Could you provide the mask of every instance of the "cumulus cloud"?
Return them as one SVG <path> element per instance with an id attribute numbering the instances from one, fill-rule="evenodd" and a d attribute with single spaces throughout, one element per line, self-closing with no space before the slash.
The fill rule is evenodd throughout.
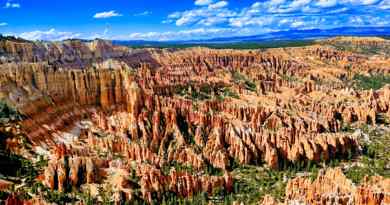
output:
<path id="1" fill-rule="evenodd" d="M 355 25 L 363 25 L 364 23 L 364 21 L 362 17 L 357 16 L 353 16 L 351 17 L 350 18 L 350 22 Z"/>
<path id="2" fill-rule="evenodd" d="M 316 4 L 317 6 L 326 8 L 336 6 L 337 4 L 337 0 L 318 0 L 318 2 Z"/>
<path id="3" fill-rule="evenodd" d="M 296 28 L 304 26 L 306 24 L 302 21 L 293 21 L 295 22 L 291 23 L 291 27 L 294 28 Z"/>
<path id="4" fill-rule="evenodd" d="M 380 0 L 362 0 L 362 4 L 365 5 L 370 5 L 378 3 Z"/>
<path id="5" fill-rule="evenodd" d="M 283 30 L 319 28 L 323 29 L 347 26 L 390 26 L 390 0 L 256 0 L 241 8 L 235 7 L 233 9 L 227 0 L 194 0 L 193 7 L 171 13 L 161 22 L 168 24 L 172 24 L 183 29 L 178 31 L 135 33 L 128 35 L 115 37 L 109 34 L 108 29 L 88 36 L 92 36 L 105 38 L 122 39 L 165 40 L 208 38 L 238 35 L 252 35 L 264 32 Z M 47 31 L 35 31 L 19 34 L 25 38 L 33 40 L 60 40 L 68 38 L 77 38 L 80 34 L 69 32 L 62 32 L 51 29 Z M 96 13 L 93 17 L 98 19 L 114 17 L 123 15 L 113 10 Z M 20 8 L 19 4 L 13 2 L 18 0 L 6 0 L 5 8 Z M 150 15 L 151 11 L 145 11 L 140 13 L 132 14 L 134 16 L 143 16 Z M 4 21 L 0 26 L 5 26 L 7 25 Z"/>
<path id="6" fill-rule="evenodd" d="M 291 4 L 283 5 L 283 7 L 279 7 L 278 9 L 274 10 L 274 12 L 279 13 L 283 13 L 294 12 L 303 9 L 309 5 L 309 2 L 310 4 L 312 0 L 295 0 L 290 3 Z"/>
<path id="7" fill-rule="evenodd" d="M 305 6 L 311 2 L 311 0 L 296 0 L 294 1 L 290 4 L 291 9 L 292 8 L 300 8 L 304 6 Z"/>
<path id="8" fill-rule="evenodd" d="M 210 17 L 212 17 L 211 16 L 207 8 L 202 8 L 198 9 L 190 10 L 182 12 L 177 12 L 173 13 L 168 16 L 168 19 L 173 22 L 178 26 L 188 25 L 203 20 L 201 19 L 206 19 Z"/>
<path id="9" fill-rule="evenodd" d="M 272 0 L 268 3 L 270 3 L 270 5 L 280 5 L 286 2 L 284 1 L 286 0 Z"/>
<path id="10" fill-rule="evenodd" d="M 211 9 L 219 9 L 227 6 L 228 4 L 228 2 L 226 1 L 220 1 L 214 4 L 210 4 L 209 7 Z"/>
<path id="11" fill-rule="evenodd" d="M 168 14 L 168 19 L 163 22 L 166 23 L 170 23 L 174 22 L 178 26 L 194 25 L 194 24 L 202 26 L 215 26 L 215 25 L 228 22 L 228 19 L 237 15 L 237 12 L 224 8 L 229 4 L 225 1 L 221 1 L 214 4 L 210 4 L 208 7 L 204 7 L 198 8 L 192 10 L 188 10 L 181 12 L 175 12 L 169 15 Z"/>
<path id="12" fill-rule="evenodd" d="M 261 26 L 259 27 L 267 26 L 275 22 L 275 18 L 271 16 L 258 16 L 254 17 L 250 15 L 246 15 L 244 16 L 240 16 L 235 18 L 231 18 L 229 21 L 230 24 L 229 25 L 233 27 L 241 27 L 239 28 L 250 26 Z"/>
<path id="13" fill-rule="evenodd" d="M 331 10 L 324 12 L 327 14 L 335 14 L 340 13 L 347 12 L 349 9 L 345 7 L 341 7 L 343 8 L 333 9 L 335 10 Z"/>
<path id="14" fill-rule="evenodd" d="M 340 0 L 345 3 L 349 3 L 355 5 L 365 5 L 367 6 L 376 4 L 383 1 L 387 1 L 385 0 Z"/>
<path id="15" fill-rule="evenodd" d="M 379 5 L 379 9 L 380 8 L 385 10 L 390 9 L 390 0 L 386 0 L 382 1 Z"/>
<path id="16" fill-rule="evenodd" d="M 7 2 L 6 3 L 4 7 L 5 8 L 20 8 L 21 7 L 19 3 L 13 3 L 9 1 Z"/>
<path id="17" fill-rule="evenodd" d="M 139 13 L 133 15 L 136 16 L 147 16 L 153 13 L 150 11 L 146 11 Z"/>
<path id="18" fill-rule="evenodd" d="M 7 26 L 9 24 L 5 22 L 0 22 L 0 27 L 3 26 Z"/>
<path id="19" fill-rule="evenodd" d="M 52 29 L 45 31 L 38 30 L 29 32 L 25 32 L 20 34 L 19 37 L 29 40 L 35 40 L 54 41 L 59 41 L 67 39 L 77 38 L 80 37 L 80 34 L 71 32 L 64 32 L 58 31 L 52 28 Z"/>
<path id="20" fill-rule="evenodd" d="M 108 11 L 97 13 L 93 16 L 93 17 L 97 19 L 109 18 L 114 17 L 122 16 L 122 15 L 113 10 L 109 11 Z"/>
<path id="21" fill-rule="evenodd" d="M 299 23 L 299 28 L 311 28 L 316 25 L 320 28 L 335 27 L 337 22 L 339 26 L 351 26 L 351 21 L 347 18 L 353 15 L 374 15 L 376 9 L 390 9 L 390 0 L 259 0 L 246 7 L 239 9 L 230 9 L 227 1 L 207 0 L 200 0 L 195 2 L 198 6 L 203 5 L 203 6 L 183 11 L 178 11 L 173 13 L 168 16 L 164 23 L 173 23 L 177 26 L 222 26 L 243 28 L 246 27 L 258 27 L 258 29 L 280 29 L 297 28 Z M 286 19 L 297 19 L 297 16 L 304 24 L 290 21 L 288 25 L 277 23 Z M 378 17 L 383 21 L 387 21 L 384 17 L 379 15 Z M 380 25 L 374 22 L 367 25 Z M 280 28 L 282 26 L 285 28 Z"/>
<path id="22" fill-rule="evenodd" d="M 250 35 L 274 31 L 297 29 L 310 29 L 317 28 L 326 29 L 338 27 L 361 25 L 364 26 L 383 26 L 390 25 L 390 14 L 381 13 L 380 9 L 390 9 L 390 0 L 259 0 L 241 8 L 229 8 L 229 1 L 219 0 L 197 0 L 194 7 L 186 10 L 173 12 L 162 22 L 185 28 L 186 30 L 177 31 L 159 32 L 135 33 L 125 36 L 121 39 L 167 40 L 181 40 L 209 38 L 227 36 Z"/>
<path id="23" fill-rule="evenodd" d="M 318 1 L 310 0 L 266 0 L 255 2 L 248 7 L 242 8 L 241 11 L 236 9 L 229 9 L 227 1 L 202 2 L 203 5 L 209 5 L 206 7 L 197 7 L 193 9 L 171 13 L 163 23 L 173 23 L 177 26 L 205 26 L 209 27 L 211 26 L 222 25 L 234 27 L 259 26 L 267 26 L 279 18 L 290 18 L 286 15 L 304 15 L 326 12 L 331 9 L 334 9 L 329 7 L 335 6 L 338 2 L 335 0 L 322 0 Z M 335 7 L 338 9 L 338 13 L 345 11 Z M 201 3 L 196 3 L 200 5 Z"/>
<path id="24" fill-rule="evenodd" d="M 121 36 L 120 38 L 128 40 L 128 39 L 135 40 L 159 40 L 163 41 L 170 40 L 193 40 L 195 35 L 197 39 L 207 39 L 215 37 L 219 37 L 237 35 L 244 35 L 250 32 L 249 30 L 245 29 L 223 28 L 198 28 L 194 29 L 190 29 L 177 31 L 157 32 L 135 33 L 125 36 Z"/>
<path id="25" fill-rule="evenodd" d="M 210 4 L 213 3 L 213 0 L 196 0 L 195 3 L 195 5 L 200 6 L 205 6 Z"/>
<path id="26" fill-rule="evenodd" d="M 212 17 L 204 19 L 203 19 L 198 22 L 199 25 L 210 26 L 218 24 L 223 23 L 227 20 L 226 19 L 222 17 Z"/>

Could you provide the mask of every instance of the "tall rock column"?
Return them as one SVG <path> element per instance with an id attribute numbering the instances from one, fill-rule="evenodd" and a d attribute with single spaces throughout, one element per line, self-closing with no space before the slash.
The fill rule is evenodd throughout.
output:
<path id="1" fill-rule="evenodd" d="M 136 118 L 140 112 L 143 103 L 142 96 L 142 91 L 138 84 L 137 83 L 133 81 L 127 86 L 127 111 L 132 114 L 133 117 Z"/>
<path id="2" fill-rule="evenodd" d="M 131 134 L 131 138 L 133 139 L 137 139 L 138 137 L 138 129 L 137 118 L 139 114 L 141 111 L 143 105 L 142 90 L 139 86 L 135 81 L 130 81 L 126 75 L 124 80 L 126 92 L 127 107 L 127 111 L 130 115 L 130 125 L 129 130 Z"/>

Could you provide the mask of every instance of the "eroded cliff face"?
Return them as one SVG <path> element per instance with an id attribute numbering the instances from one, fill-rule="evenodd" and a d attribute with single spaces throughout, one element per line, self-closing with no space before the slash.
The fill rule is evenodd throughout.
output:
<path id="1" fill-rule="evenodd" d="M 373 70 L 359 70 L 360 66 L 370 62 L 369 58 L 349 52 L 318 46 L 299 48 L 242 51 L 196 48 L 173 51 L 156 49 L 136 50 L 113 45 L 108 42 L 99 40 L 90 42 L 72 41 L 53 43 L 14 42 L 8 40 L 0 42 L 0 97 L 16 107 L 25 117 L 20 123 L 22 132 L 31 143 L 34 153 L 45 155 L 50 160 L 41 177 L 45 185 L 53 190 L 68 192 L 70 188 L 93 191 L 92 185 L 110 184 L 115 187 L 114 192 L 131 201 L 139 197 L 150 203 L 155 196 L 162 198 L 165 193 L 173 193 L 183 197 L 190 197 L 202 192 L 211 194 L 219 189 L 232 192 L 233 178 L 230 173 L 235 164 L 266 165 L 273 169 L 282 169 L 290 164 L 328 161 L 336 157 L 344 158 L 358 153 L 362 150 L 356 136 L 344 131 L 345 125 L 356 123 L 376 125 L 385 117 L 389 117 L 390 86 L 374 91 L 360 91 L 348 87 L 342 82 L 357 73 Z M 342 182 L 330 173 L 312 182 L 299 178 L 289 183 L 286 196 L 288 200 L 298 199 L 308 202 L 334 200 L 321 195 L 329 190 L 336 192 L 333 181 Z M 368 194 L 354 201 L 370 200 L 370 191 L 344 186 L 346 194 L 354 193 Z M 310 190 L 313 195 L 303 195 L 299 190 Z M 389 70 L 387 66 L 377 67 L 378 71 Z M 271 204 L 276 202 L 268 197 L 265 203 Z M 381 65 L 389 65 L 389 61 L 385 59 Z M 134 193 L 139 187 L 141 194 Z M 135 180 L 129 179 L 130 174 Z"/>
<path id="2" fill-rule="evenodd" d="M 0 52 L 2 56 L 1 62 L 40 62 L 45 61 L 56 64 L 65 64 L 82 66 L 92 61 L 90 60 L 96 61 L 100 60 L 125 57 L 130 51 L 125 47 L 114 46 L 108 41 L 100 40 L 96 40 L 89 42 L 84 42 L 80 40 L 69 40 L 55 43 L 39 42 L 4 40 L 0 41 Z"/>

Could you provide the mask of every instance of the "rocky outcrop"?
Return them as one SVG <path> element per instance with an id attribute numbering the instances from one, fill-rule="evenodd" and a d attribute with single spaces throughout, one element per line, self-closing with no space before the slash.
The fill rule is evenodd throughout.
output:
<path id="1" fill-rule="evenodd" d="M 81 185 L 86 183 L 89 184 L 98 182 L 100 177 L 100 173 L 99 169 L 107 167 L 107 163 L 103 160 L 95 159 L 97 158 L 73 156 L 65 155 L 60 158 L 56 158 L 49 161 L 48 165 L 44 171 L 44 184 L 48 187 L 53 190 L 57 190 L 61 192 L 70 191 L 72 187 L 78 189 Z"/>
<path id="2" fill-rule="evenodd" d="M 365 57 L 348 52 L 344 52 L 329 48 L 321 48 L 321 47 L 312 51 L 312 55 L 313 54 L 317 56 L 322 60 L 326 60 L 332 62 L 346 61 L 349 62 L 359 63 L 363 62 L 364 59 L 366 59 Z"/>
<path id="3" fill-rule="evenodd" d="M 69 66 L 83 66 L 87 65 L 92 61 L 101 61 L 105 59 L 121 58 L 130 54 L 129 49 L 125 47 L 112 46 L 111 42 L 102 40 L 96 40 L 88 42 L 84 42 L 80 40 L 68 40 L 66 41 L 53 43 L 49 42 L 13 41 L 13 40 L 2 39 L 0 42 L 0 53 L 2 54 L 1 63 L 10 62 L 37 62 L 46 61 L 55 64 L 66 64 Z"/>
<path id="4" fill-rule="evenodd" d="M 3 89 L 2 95 L 10 99 L 12 103 L 16 104 L 21 112 L 28 117 L 22 122 L 23 126 L 31 141 L 38 144 L 42 141 L 50 141 L 53 137 L 53 132 L 69 128 L 75 122 L 91 115 L 95 109 L 103 109 L 103 110 L 120 108 L 130 106 L 136 98 L 132 96 L 128 97 L 127 86 L 127 81 L 131 81 L 131 75 L 122 69 L 116 70 L 94 70 L 90 69 L 82 70 L 55 70 L 48 65 L 36 64 L 11 64 L 9 65 L 0 65 L 2 67 L 0 76 Z M 123 79 L 127 79 L 126 84 Z"/>
<path id="5" fill-rule="evenodd" d="M 286 200 L 296 200 L 303 201 L 310 204 L 324 204 L 329 203 L 333 201 L 339 204 L 351 204 L 354 198 L 349 195 L 355 191 L 352 182 L 345 177 L 340 169 L 329 169 L 324 173 L 320 173 L 316 180 L 313 182 L 309 179 L 299 177 L 289 182 L 286 188 Z"/>
<path id="6" fill-rule="evenodd" d="M 225 175 L 221 177 L 215 176 L 197 176 L 191 175 L 186 172 L 178 172 L 174 170 L 170 171 L 169 175 L 165 176 L 159 170 L 150 166 L 142 165 L 137 167 L 137 174 L 140 178 L 141 191 L 143 196 L 147 201 L 152 202 L 152 193 L 156 193 L 158 194 L 166 192 L 173 192 L 180 196 L 185 197 L 192 196 L 197 193 L 202 192 L 207 192 L 211 194 L 215 188 L 222 187 L 228 191 L 232 191 L 233 179 L 229 174 L 225 173 Z"/>
<path id="7" fill-rule="evenodd" d="M 317 205 L 334 204 L 341 204 L 346 205 L 350 204 L 363 205 L 377 205 L 388 204 L 390 199 L 390 180 L 382 177 L 375 176 L 370 179 L 366 177 L 361 185 L 356 185 L 352 183 L 352 181 L 346 178 L 340 168 L 321 170 L 317 178 L 313 181 L 310 179 L 302 177 L 298 177 L 289 181 L 286 188 L 285 204 L 292 204 L 296 203 Z M 262 204 L 266 205 L 279 204 L 271 197 L 268 196 L 263 199 Z"/>
<path id="8" fill-rule="evenodd" d="M 32 144 L 34 152 L 44 151 L 50 160 L 43 174 L 45 186 L 64 192 L 71 187 L 82 190 L 92 184 L 108 184 L 113 187 L 117 199 L 133 200 L 138 197 L 150 202 L 153 196 L 166 192 L 172 192 L 182 197 L 188 197 L 201 192 L 211 193 L 219 187 L 230 191 L 233 183 L 229 171 L 238 164 L 266 165 L 277 170 L 292 164 L 328 161 L 336 157 L 346 157 L 361 152 L 357 137 L 344 130 L 351 123 L 361 123 L 375 125 L 390 116 L 390 86 L 374 91 L 355 90 L 343 82 L 357 73 L 388 70 L 386 59 L 370 67 L 360 68 L 372 63 L 366 56 L 319 45 L 302 48 L 290 48 L 261 50 L 217 50 L 202 48 L 180 49 L 149 49 L 137 50 L 113 45 L 109 42 L 98 40 L 87 42 L 75 40 L 53 43 L 4 39 L 0 41 L 0 98 L 17 107 L 24 116 L 20 130 Z M 287 200 L 300 200 L 312 203 L 338 201 L 347 203 L 351 200 L 360 203 L 385 199 L 373 189 L 373 184 L 368 183 L 356 188 L 337 171 L 333 170 L 322 174 L 314 183 L 304 178 L 298 178 L 288 183 Z M 263 204 L 276 204 L 274 200 L 267 196 Z M 225 176 L 213 176 L 211 171 L 223 172 Z M 135 196 L 137 187 L 141 189 L 141 196 Z M 8 140 L 15 147 L 20 141 Z M 377 179 L 376 184 L 381 184 L 382 179 Z"/>
<path id="9" fill-rule="evenodd" d="M 367 204 L 373 205 L 378 204 L 389 204 L 390 202 L 390 179 L 379 176 L 375 176 L 370 178 L 368 177 L 365 178 L 360 186 L 358 186 L 354 195 L 354 199 L 355 203 L 360 205 Z"/>

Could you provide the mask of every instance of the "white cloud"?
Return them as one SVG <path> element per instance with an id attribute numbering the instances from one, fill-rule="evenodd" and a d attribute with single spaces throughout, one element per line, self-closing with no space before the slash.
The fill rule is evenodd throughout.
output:
<path id="1" fill-rule="evenodd" d="M 386 26 L 390 25 L 390 15 L 386 16 L 388 17 L 384 17 L 387 19 L 385 20 L 381 18 L 376 16 L 377 17 L 368 17 L 369 22 L 377 24 L 379 26 Z"/>
<path id="2" fill-rule="evenodd" d="M 193 25 L 214 26 L 221 23 L 228 22 L 228 19 L 237 15 L 236 11 L 229 10 L 228 8 L 224 8 L 229 4 L 225 1 L 221 1 L 214 4 L 211 4 L 207 7 L 202 7 L 190 10 L 180 12 L 176 12 L 169 14 L 167 20 L 164 20 L 163 23 L 174 23 L 178 26 Z"/>
<path id="3" fill-rule="evenodd" d="M 381 9 L 386 9 L 384 10 L 389 9 L 390 9 L 390 0 L 386 0 L 382 1 L 379 5 L 380 10 Z"/>
<path id="4" fill-rule="evenodd" d="M 185 12 L 176 20 L 176 24 L 177 26 L 181 26 L 191 24 L 196 22 L 204 16 L 201 15 L 207 15 L 206 10 L 202 9 L 198 10 L 194 10 L 186 12 Z"/>
<path id="5" fill-rule="evenodd" d="M 382 22 L 389 22 L 388 16 L 379 9 L 390 9 L 390 0 L 257 0 L 247 6 L 240 9 L 232 9 L 228 7 L 228 1 L 220 0 L 214 0 L 203 4 L 203 6 L 183 11 L 178 11 L 170 14 L 164 22 L 176 24 L 176 26 L 203 27 L 207 28 L 212 27 L 219 27 L 236 29 L 242 31 L 246 29 L 256 30 L 257 32 L 261 32 L 269 30 L 285 30 L 299 28 L 309 29 L 310 28 L 320 28 L 325 29 L 337 27 L 352 26 L 362 24 L 372 26 L 387 25 Z M 349 18 L 352 16 L 360 16 L 365 18 Z M 376 21 L 370 20 L 368 16 L 371 16 Z"/>
<path id="6" fill-rule="evenodd" d="M 168 15 L 168 17 L 169 19 L 174 18 L 180 18 L 181 14 L 181 12 L 175 12 Z"/>
<path id="7" fill-rule="evenodd" d="M 0 22 L 0 26 L 7 26 L 9 24 L 5 22 Z"/>
<path id="8" fill-rule="evenodd" d="M 105 18 L 109 18 L 113 17 L 122 16 L 122 15 L 113 10 L 104 12 L 96 13 L 93 17 L 97 19 Z"/>
<path id="9" fill-rule="evenodd" d="M 302 21 L 293 21 L 295 22 L 291 23 L 291 27 L 294 28 L 296 28 L 304 26 L 306 24 Z"/>
<path id="10" fill-rule="evenodd" d="M 289 6 L 291 9 L 296 10 L 301 8 L 307 5 L 312 1 L 310 0 L 296 0 L 292 2 Z"/>
<path id="11" fill-rule="evenodd" d="M 80 37 L 80 34 L 71 32 L 66 32 L 56 31 L 55 29 L 51 29 L 47 31 L 43 31 L 37 30 L 38 31 L 25 32 L 20 34 L 19 37 L 29 40 L 35 40 L 54 41 L 59 41 L 67 39 L 77 38 Z"/>
<path id="12" fill-rule="evenodd" d="M 251 8 L 256 9 L 260 7 L 262 5 L 261 2 L 256 2 L 252 4 L 251 7 Z"/>
<path id="13" fill-rule="evenodd" d="M 280 5 L 286 2 L 284 1 L 286 0 L 272 0 L 268 3 L 270 3 L 270 5 Z"/>
<path id="14" fill-rule="evenodd" d="M 216 37 L 225 37 L 235 35 L 244 35 L 250 33 L 251 31 L 247 29 L 222 28 L 198 28 L 194 29 L 176 31 L 158 32 L 137 33 L 133 33 L 127 36 L 115 37 L 116 39 L 131 40 L 159 40 L 163 41 L 170 40 L 183 40 L 204 39 L 208 39 Z"/>
<path id="15" fill-rule="evenodd" d="M 20 8 L 21 7 L 19 3 L 12 3 L 9 1 L 5 4 L 4 8 Z"/>
<path id="16" fill-rule="evenodd" d="M 362 17 L 357 16 L 353 16 L 349 18 L 350 23 L 354 25 L 363 25 L 364 23 L 364 21 Z"/>
<path id="17" fill-rule="evenodd" d="M 197 24 L 207 26 L 211 26 L 226 22 L 226 18 L 220 17 L 209 17 L 211 18 L 206 18 L 199 21 Z"/>
<path id="18" fill-rule="evenodd" d="M 303 7 L 301 10 L 303 12 L 307 14 L 314 13 L 318 13 L 322 12 L 321 8 L 315 8 L 308 5 L 308 6 Z"/>
<path id="19" fill-rule="evenodd" d="M 265 6 L 265 7 L 269 13 L 290 13 L 302 11 L 307 12 L 309 12 L 313 13 L 314 12 L 312 7 L 310 6 L 313 1 L 311 0 L 302 0 L 284 1 L 276 0 L 272 0 L 270 1 L 266 1 Z"/>
<path id="20" fill-rule="evenodd" d="M 318 0 L 318 2 L 316 4 L 317 6 L 325 8 L 332 7 L 336 5 L 337 5 L 337 0 Z"/>
<path id="21" fill-rule="evenodd" d="M 289 23 L 290 21 L 290 19 L 284 18 L 285 19 L 281 19 L 279 22 L 280 25 L 283 24 Z"/>
<path id="22" fill-rule="evenodd" d="M 325 13 L 329 14 L 333 14 L 342 13 L 348 11 L 348 8 L 344 7 L 337 9 L 328 11 L 328 12 Z"/>
<path id="23" fill-rule="evenodd" d="M 209 5 L 209 9 L 219 9 L 227 6 L 228 4 L 228 2 L 226 1 L 220 1 L 214 4 L 211 4 Z"/>
<path id="24" fill-rule="evenodd" d="M 147 16 L 153 13 L 149 11 L 145 11 L 140 13 L 134 14 L 134 16 Z"/>
<path id="25" fill-rule="evenodd" d="M 205 6 L 210 4 L 213 3 L 213 0 L 196 0 L 195 3 L 195 5 L 200 6 Z"/>
<path id="26" fill-rule="evenodd" d="M 365 6 L 372 5 L 378 3 L 382 1 L 387 1 L 385 0 L 341 0 L 341 2 L 345 3 L 349 3 L 355 5 L 367 5 Z"/>
<path id="27" fill-rule="evenodd" d="M 362 4 L 365 5 L 370 5 L 378 3 L 380 0 L 362 0 Z"/>
<path id="28" fill-rule="evenodd" d="M 185 11 L 180 13 L 181 12 L 177 12 L 170 15 L 167 17 L 174 21 L 177 26 L 181 26 L 186 25 L 193 24 L 201 20 L 206 18 L 210 18 L 210 17 L 215 15 L 211 13 L 213 12 L 207 8 L 199 8 L 201 9 L 197 9 Z"/>
<path id="29" fill-rule="evenodd" d="M 239 28 L 250 26 L 259 26 L 261 27 L 269 25 L 274 22 L 274 18 L 269 16 L 261 16 L 257 17 L 245 16 L 241 16 L 243 17 L 232 18 L 229 22 L 231 26 L 236 27 L 241 27 Z"/>

